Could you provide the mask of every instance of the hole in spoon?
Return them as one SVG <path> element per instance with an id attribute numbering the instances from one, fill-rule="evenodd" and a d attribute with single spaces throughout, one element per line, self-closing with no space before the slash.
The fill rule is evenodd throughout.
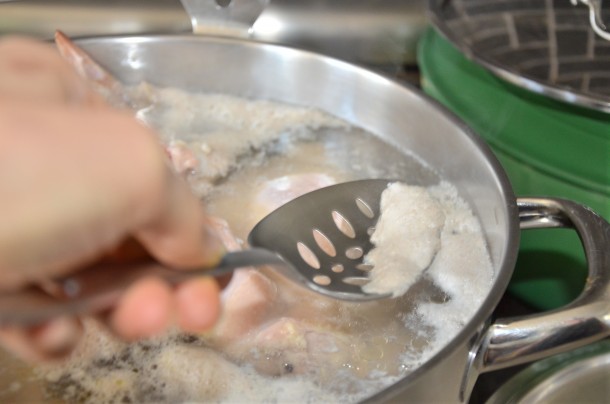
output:
<path id="1" fill-rule="evenodd" d="M 320 269 L 320 263 L 316 255 L 302 242 L 297 242 L 297 249 L 302 259 L 311 267 L 315 269 Z"/>
<path id="2" fill-rule="evenodd" d="M 345 277 L 347 278 L 343 278 L 343 282 L 350 285 L 359 286 L 363 286 L 369 283 L 370 279 L 366 277 Z"/>
<path id="3" fill-rule="evenodd" d="M 219 7 L 224 8 L 228 7 L 231 4 L 232 0 L 216 0 L 216 3 Z"/>
<path id="4" fill-rule="evenodd" d="M 364 263 L 356 265 L 356 268 L 360 270 L 365 271 L 367 272 L 372 270 L 375 267 L 371 264 L 365 264 Z"/>
<path id="5" fill-rule="evenodd" d="M 355 202 L 359 210 L 367 217 L 372 219 L 374 216 L 374 212 L 366 202 L 360 198 L 357 198 Z"/>
<path id="6" fill-rule="evenodd" d="M 338 230 L 340 231 L 346 236 L 353 239 L 356 235 L 353 227 L 349 221 L 340 213 L 338 211 L 332 210 L 332 216 L 333 220 Z"/>
<path id="7" fill-rule="evenodd" d="M 331 270 L 336 273 L 340 273 L 344 271 L 344 268 L 342 264 L 336 264 L 331 267 Z"/>
<path id="8" fill-rule="evenodd" d="M 345 252 L 346 257 L 350 259 L 358 259 L 362 257 L 364 253 L 362 248 L 360 247 L 349 247 Z"/>
<path id="9" fill-rule="evenodd" d="M 313 232 L 313 236 L 317 244 L 323 252 L 332 257 L 336 257 L 336 250 L 333 244 L 327 236 L 323 234 L 320 230 L 314 228 Z"/>
<path id="10" fill-rule="evenodd" d="M 313 277 L 314 284 L 315 283 L 321 286 L 326 286 L 330 285 L 331 281 L 330 277 L 329 277 L 325 275 L 317 275 Z"/>

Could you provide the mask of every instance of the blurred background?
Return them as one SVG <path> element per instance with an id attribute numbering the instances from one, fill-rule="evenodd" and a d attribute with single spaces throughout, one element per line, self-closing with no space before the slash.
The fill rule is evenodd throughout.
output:
<path id="1" fill-rule="evenodd" d="M 425 0 L 316 0 L 312 1 L 292 0 L 272 0 L 252 29 L 252 38 L 259 40 L 290 45 L 330 55 L 361 64 L 372 65 L 388 72 L 399 72 L 404 65 L 414 66 L 416 62 L 416 43 L 427 24 Z M 190 20 L 179 0 L 38 0 L 0 1 L 0 34 L 13 33 L 24 33 L 44 38 L 51 38 L 55 30 L 59 29 L 72 36 L 107 35 L 117 34 L 186 33 L 192 32 Z"/>

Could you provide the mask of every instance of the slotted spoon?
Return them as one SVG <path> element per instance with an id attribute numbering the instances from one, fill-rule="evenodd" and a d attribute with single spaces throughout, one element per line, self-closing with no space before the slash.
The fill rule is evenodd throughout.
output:
<path id="1" fill-rule="evenodd" d="M 184 271 L 168 269 L 153 261 L 135 265 L 106 264 L 93 266 L 44 286 L 52 291 L 53 298 L 39 287 L 31 287 L 25 290 L 0 294 L 0 325 L 31 325 L 40 323 L 61 315 L 100 312 L 111 307 L 131 283 L 144 276 L 159 276 L 171 283 L 175 283 L 197 276 L 221 276 L 243 267 L 270 265 L 292 280 L 312 290 L 337 299 L 361 301 L 383 298 L 389 295 L 367 294 L 360 287 L 368 282 L 367 273 L 373 267 L 363 263 L 363 258 L 371 248 L 370 237 L 377 220 L 381 194 L 392 180 L 360 180 L 331 186 L 308 193 L 276 209 L 257 224 L 249 234 L 250 249 L 227 253 L 216 267 Z"/>

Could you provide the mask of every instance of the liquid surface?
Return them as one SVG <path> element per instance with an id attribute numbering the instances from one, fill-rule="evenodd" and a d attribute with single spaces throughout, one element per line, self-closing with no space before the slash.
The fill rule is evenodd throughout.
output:
<path id="1" fill-rule="evenodd" d="M 251 227 L 271 210 L 302 193 L 337 182 L 366 178 L 395 178 L 412 185 L 421 186 L 438 205 L 444 216 L 440 245 L 429 268 L 403 294 L 388 300 L 362 303 L 338 302 L 295 285 L 270 268 L 238 270 L 223 294 L 224 313 L 216 329 L 202 336 L 171 332 L 161 338 L 130 344 L 115 340 L 98 327 L 93 320 L 87 322 L 87 337 L 66 365 L 25 370 L 17 385 L 6 386 L 2 398 L 26 402 L 34 394 L 43 399 L 73 402 L 242 402 L 246 396 L 249 402 L 353 402 L 361 400 L 406 376 L 446 344 L 466 323 L 486 295 L 494 275 L 478 222 L 452 186 L 446 183 L 415 157 L 390 147 L 375 136 L 318 111 L 263 101 L 252 101 L 221 95 L 193 95 L 174 89 L 136 88 L 153 94 L 156 104 L 138 112 L 138 116 L 159 130 L 177 171 L 185 176 L 210 213 L 218 217 L 217 224 L 229 249 L 241 248 Z"/>

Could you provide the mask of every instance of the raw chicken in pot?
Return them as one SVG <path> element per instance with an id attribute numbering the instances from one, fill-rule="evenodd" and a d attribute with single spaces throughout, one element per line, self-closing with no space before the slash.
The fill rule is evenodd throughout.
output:
<path id="1" fill-rule="evenodd" d="M 86 341 L 65 366 L 38 369 L 49 396 L 70 401 L 233 401 L 247 393 L 255 401 L 282 400 L 313 401 L 360 400 L 405 376 L 441 348 L 468 320 L 488 289 L 494 275 L 477 219 L 450 184 L 440 181 L 437 174 L 414 156 L 406 156 L 367 132 L 318 110 L 268 101 L 252 100 L 221 94 L 191 94 L 174 88 L 160 88 L 144 83 L 133 88 L 122 88 L 118 104 L 136 106 L 135 115 L 158 131 L 176 170 L 183 174 L 217 219 L 216 224 L 228 249 L 243 248 L 243 239 L 252 225 L 273 208 L 302 193 L 337 182 L 368 177 L 417 177 L 417 184 L 437 200 L 446 214 L 444 241 L 479 244 L 475 254 L 455 260 L 441 253 L 437 256 L 444 263 L 435 265 L 410 288 L 408 294 L 381 302 L 347 303 L 321 297 L 290 283 L 272 269 L 245 269 L 237 272 L 223 293 L 224 313 L 218 326 L 207 335 L 185 335 L 175 332 L 158 339 L 129 345 L 115 340 L 91 323 Z M 466 285 L 473 290 L 465 304 L 457 291 Z M 446 279 L 445 272 L 460 271 L 459 279 Z M 124 100 L 147 100 L 136 103 Z"/>

